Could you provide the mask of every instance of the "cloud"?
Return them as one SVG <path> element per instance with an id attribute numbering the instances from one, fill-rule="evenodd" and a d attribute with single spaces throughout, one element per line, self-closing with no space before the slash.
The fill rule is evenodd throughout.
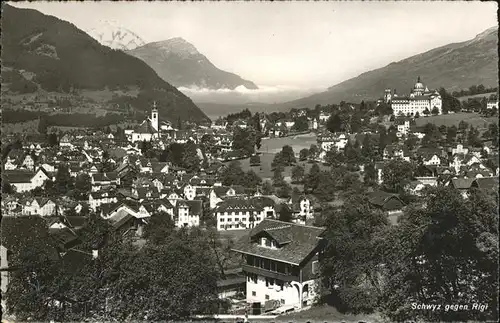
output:
<path id="1" fill-rule="evenodd" d="M 178 87 L 179 90 L 196 102 L 206 102 L 230 104 L 252 103 L 256 102 L 261 103 L 279 103 L 294 100 L 308 95 L 314 93 L 326 90 L 325 88 L 308 89 L 284 85 L 272 86 L 260 85 L 258 89 L 254 90 L 248 89 L 243 86 L 239 86 L 233 90 L 225 88 L 226 89 L 213 89 L 190 87 Z"/>

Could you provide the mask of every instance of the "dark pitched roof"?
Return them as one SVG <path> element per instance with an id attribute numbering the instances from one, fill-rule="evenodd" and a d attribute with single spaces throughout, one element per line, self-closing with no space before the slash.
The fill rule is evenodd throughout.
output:
<path id="1" fill-rule="evenodd" d="M 26 171 L 13 171 L 7 170 L 2 172 L 5 177 L 6 180 L 10 183 L 30 183 L 32 178 L 36 175 L 35 174 L 34 172 Z"/>
<path id="2" fill-rule="evenodd" d="M 379 206 L 383 206 L 392 198 L 396 198 L 400 200 L 399 196 L 397 194 L 385 192 L 383 191 L 375 191 L 370 193 L 369 194 L 369 202 L 374 205 Z"/>
<path id="3" fill-rule="evenodd" d="M 184 201 L 189 207 L 190 214 L 193 215 L 197 215 L 201 216 L 202 214 L 203 209 L 202 206 L 202 201 L 200 200 L 190 200 L 192 201 L 186 200 L 188 201 Z"/>
<path id="4" fill-rule="evenodd" d="M 139 126 L 134 129 L 134 132 L 137 133 L 145 133 L 152 134 L 157 133 L 157 131 L 152 125 L 150 120 L 148 119 L 144 121 L 139 125 Z"/>
<path id="5" fill-rule="evenodd" d="M 452 179 L 452 184 L 454 188 L 459 189 L 469 189 L 474 181 L 476 179 L 474 178 L 456 178 Z"/>
<path id="6" fill-rule="evenodd" d="M 485 177 L 483 178 L 478 178 L 474 180 L 473 186 L 477 187 L 481 189 L 485 189 L 498 190 L 499 182 L 499 178 L 497 177 Z"/>
<path id="7" fill-rule="evenodd" d="M 252 230 L 249 235 L 241 238 L 232 249 L 237 252 L 253 255 L 297 265 L 300 265 L 302 261 L 316 249 L 322 240 L 321 236 L 325 230 L 324 228 L 306 226 L 269 219 L 265 219 Z M 284 243 L 288 242 L 280 248 L 274 249 L 259 246 L 258 243 L 252 242 L 252 238 L 257 238 L 262 234 L 271 235 L 273 238 L 278 239 Z"/>
<path id="8" fill-rule="evenodd" d="M 85 216 L 65 216 L 64 219 L 65 224 L 66 224 L 73 228 L 79 228 L 84 227 L 87 223 L 88 218 Z"/>

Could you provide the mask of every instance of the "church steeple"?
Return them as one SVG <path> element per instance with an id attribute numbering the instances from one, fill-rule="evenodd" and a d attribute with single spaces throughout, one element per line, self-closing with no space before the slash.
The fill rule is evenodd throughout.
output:
<path id="1" fill-rule="evenodd" d="M 154 129 L 158 131 L 159 128 L 158 111 L 156 103 L 156 101 L 154 101 L 152 110 L 151 115 L 151 123 L 154 128 Z"/>

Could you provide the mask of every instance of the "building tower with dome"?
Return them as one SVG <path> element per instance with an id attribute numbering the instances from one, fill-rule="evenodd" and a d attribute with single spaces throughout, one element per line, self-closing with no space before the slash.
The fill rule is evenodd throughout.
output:
<path id="1" fill-rule="evenodd" d="M 442 98 L 437 90 L 431 91 L 421 82 L 420 76 L 419 76 L 413 88 L 407 96 L 399 96 L 394 92 L 393 94 L 390 89 L 386 89 L 384 93 L 384 99 L 386 103 L 390 103 L 394 115 L 416 116 L 417 112 L 420 116 L 425 115 L 426 109 L 430 114 L 434 110 L 441 114 L 442 112 Z"/>

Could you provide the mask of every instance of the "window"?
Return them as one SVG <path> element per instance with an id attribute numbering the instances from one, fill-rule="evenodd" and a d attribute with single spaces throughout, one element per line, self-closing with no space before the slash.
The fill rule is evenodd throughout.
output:
<path id="1" fill-rule="evenodd" d="M 239 218 L 235 218 L 235 222 L 239 222 Z"/>
<path id="2" fill-rule="evenodd" d="M 265 300 L 269 300 L 270 299 L 269 295 L 266 294 L 265 296 Z"/>
<path id="3" fill-rule="evenodd" d="M 220 226 L 221 229 L 224 229 L 224 225 L 222 223 Z"/>
<path id="4" fill-rule="evenodd" d="M 313 274 L 317 274 L 319 271 L 319 262 L 317 261 L 313 261 L 312 264 L 312 272 Z"/>
<path id="5" fill-rule="evenodd" d="M 280 301 L 281 305 L 284 305 L 285 303 L 285 299 L 281 299 Z"/>
<path id="6" fill-rule="evenodd" d="M 226 219 L 222 218 L 221 217 L 220 222 L 224 222 L 224 220 Z"/>
<path id="7" fill-rule="evenodd" d="M 256 296 L 256 292 L 254 291 L 252 291 L 252 296 Z"/>

